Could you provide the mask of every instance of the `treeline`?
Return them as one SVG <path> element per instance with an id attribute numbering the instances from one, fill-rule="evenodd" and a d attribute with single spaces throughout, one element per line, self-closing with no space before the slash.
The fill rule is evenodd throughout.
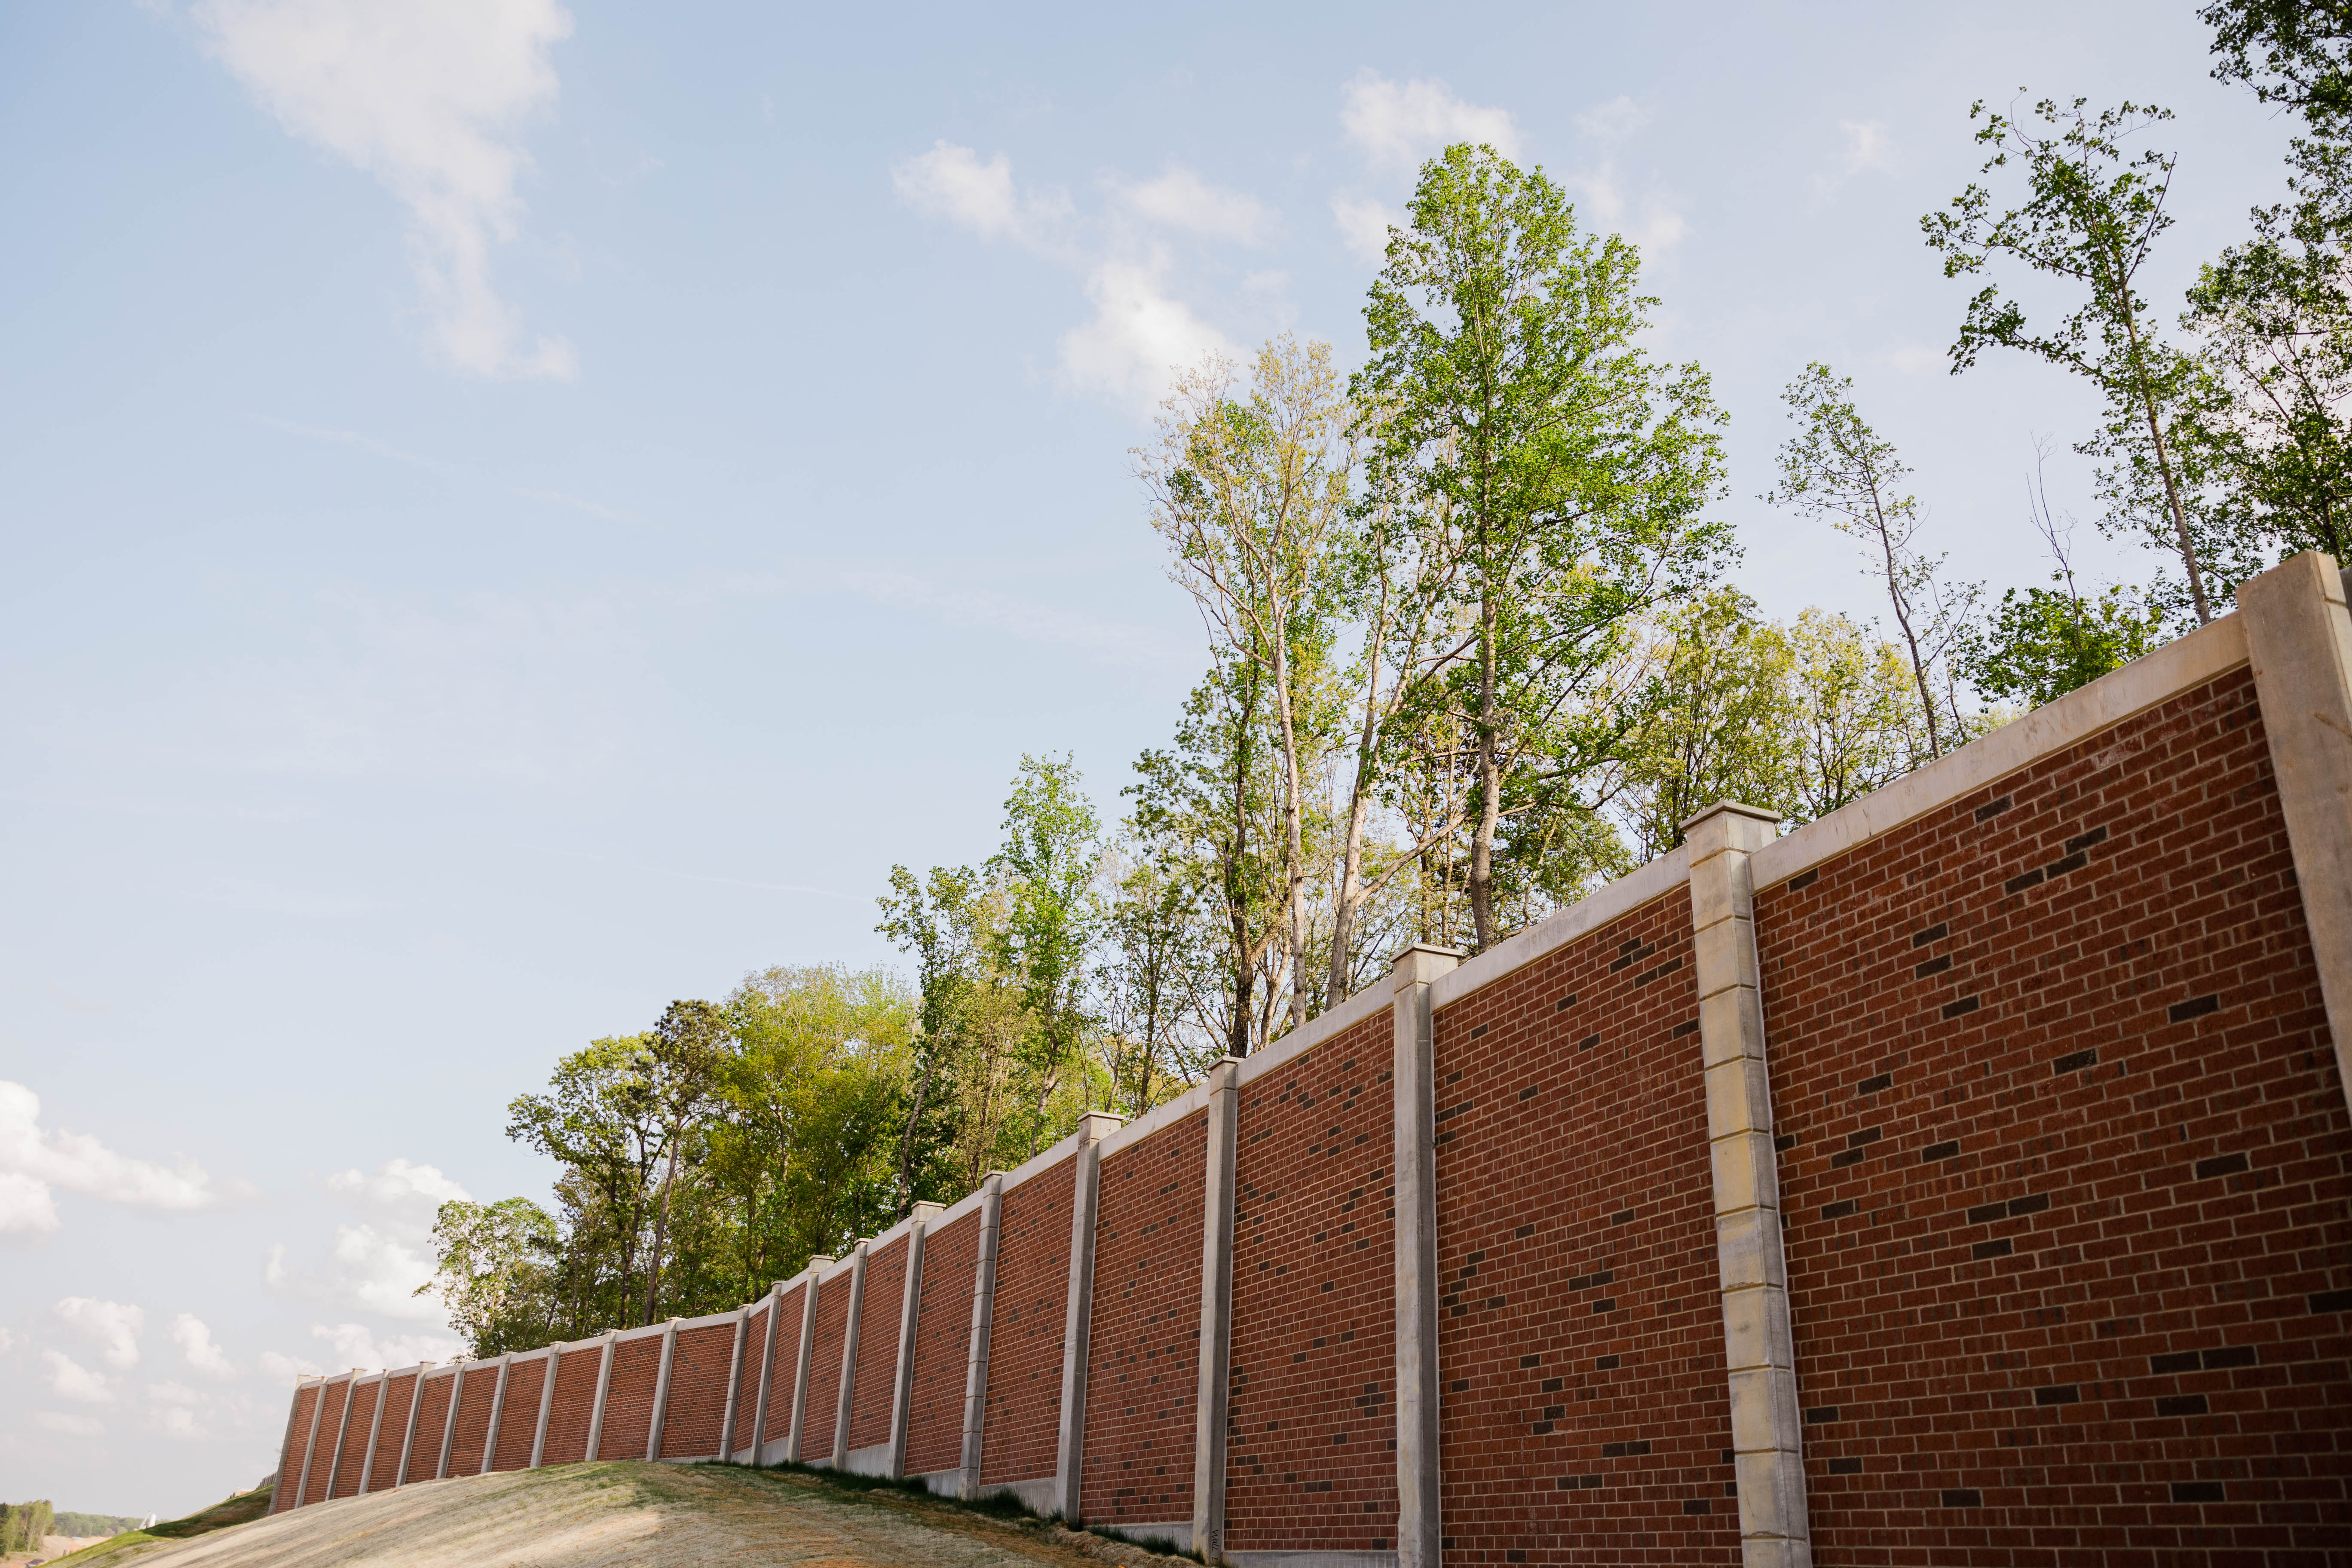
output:
<path id="1" fill-rule="evenodd" d="M 2295 549 L 2346 550 L 2352 317 L 2344 262 L 2352 223 L 2352 97 L 2340 15 L 2242 0 L 2209 6 L 2221 76 L 2302 115 L 2283 202 L 2253 213 L 2251 237 L 2209 264 L 2168 322 L 2142 279 L 2168 226 L 2172 154 L 2136 144 L 2169 118 L 2161 109 L 2043 101 L 2019 114 L 1976 111 L 1982 175 L 1922 227 L 1948 276 L 1979 279 L 1951 354 L 1957 374 L 1990 348 L 2018 348 L 2092 381 L 2106 412 L 2073 450 L 2092 461 L 2105 533 L 2152 546 L 2150 575 L 2136 584 L 2084 584 L 2035 466 L 2024 509 L 2050 559 L 2046 583 L 1990 595 L 1944 572 L 1898 453 L 1864 418 L 1852 381 L 1815 363 L 1786 389 L 1790 428 L 1765 500 L 1849 537 L 1885 595 L 1884 624 L 1812 610 L 1775 623 L 1734 584 L 1722 414 L 1701 365 L 1655 361 L 1635 247 L 1581 229 L 1559 185 L 1485 147 L 1454 145 L 1426 164 L 1368 295 L 1363 366 L 1343 378 L 1328 344 L 1279 337 L 1244 365 L 1213 360 L 1182 374 L 1134 468 L 1173 579 L 1199 606 L 1208 657 L 1163 745 L 1144 752 L 1107 814 L 1066 756 L 1023 759 L 995 853 L 977 865 L 891 869 L 879 929 L 912 961 L 914 979 L 821 967 L 755 974 L 722 1003 L 677 1002 L 647 1034 L 599 1041 L 560 1063 L 549 1090 L 513 1100 L 509 1132 L 562 1164 L 553 1212 L 524 1200 L 443 1209 L 439 1289 L 478 1354 L 733 1303 L 928 1199 L 950 1200 L 1051 1143 L 1093 1106 L 1138 1114 L 1179 1091 L 1215 1056 L 1256 1051 L 1374 979 L 1407 942 L 1482 950 L 1678 842 L 1683 820 L 1727 795 L 1809 821 L 2213 616 L 2244 578 Z M 2064 315 L 2034 321 L 2004 289 L 2021 271 L 2065 297 Z"/>

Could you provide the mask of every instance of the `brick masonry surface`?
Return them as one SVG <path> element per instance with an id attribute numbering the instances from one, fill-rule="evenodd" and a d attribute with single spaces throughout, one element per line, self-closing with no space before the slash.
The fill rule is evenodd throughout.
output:
<path id="1" fill-rule="evenodd" d="M 675 1352 L 667 1411 L 665 1415 L 661 1444 L 663 1457 L 678 1459 L 719 1456 L 728 1383 L 734 1352 L 736 1325 L 731 1319 L 678 1331 Z"/>
<path id="2" fill-rule="evenodd" d="M 412 1482 L 436 1479 L 454 1373 L 436 1371 L 425 1377 L 423 1395 L 415 1424 L 416 1434 L 409 1468 L 409 1478 Z"/>
<path id="3" fill-rule="evenodd" d="M 299 1385 L 293 1400 L 280 1471 L 281 1483 L 272 1497 L 272 1512 L 283 1512 L 299 1505 L 294 1487 L 284 1483 L 299 1483 L 310 1439 L 310 1414 L 320 1396 L 320 1384 Z"/>
<path id="4" fill-rule="evenodd" d="M 849 1448 L 856 1449 L 888 1441 L 906 1270 L 910 1241 L 903 1236 L 870 1252 L 864 1294 L 858 1357 L 855 1375 Z"/>
<path id="5" fill-rule="evenodd" d="M 737 1377 L 735 1428 L 730 1438 L 738 1453 L 750 1447 L 753 1440 L 751 1427 L 755 1417 L 762 1356 L 766 1349 L 766 1324 L 771 1309 L 765 1299 L 748 1315 L 742 1358 Z"/>
<path id="6" fill-rule="evenodd" d="M 1705 1108 L 1689 895 L 1681 888 L 1438 1012 L 1434 1029 L 1443 1551 L 1465 1563 L 1729 1563 L 1740 1557 Z"/>
<path id="7" fill-rule="evenodd" d="M 1069 1248 L 1075 1161 L 1066 1160 L 1004 1192 L 1002 1210 L 982 1466 L 983 1484 L 1052 1477 L 1055 1469 L 1069 1278 Z"/>
<path id="8" fill-rule="evenodd" d="M 851 1269 L 845 1267 L 820 1285 L 803 1431 L 800 1454 L 803 1460 L 829 1460 L 835 1447 L 842 1359 L 853 1281 Z"/>
<path id="9" fill-rule="evenodd" d="M 1103 1159 L 1100 1169 L 1082 1486 L 1085 1517 L 1110 1521 L 1191 1522 L 1195 1439 L 1207 1117 L 1202 1110 Z"/>
<path id="10" fill-rule="evenodd" d="M 360 1477 L 369 1435 L 369 1428 L 378 1399 L 381 1384 L 372 1379 L 359 1382 L 351 1396 L 352 1410 L 340 1455 L 335 1458 L 332 1495 L 339 1498 L 353 1496 L 360 1490 Z"/>
<path id="11" fill-rule="evenodd" d="M 593 1343 L 565 1352 L 558 1369 L 554 1399 L 550 1413 L 542 1462 L 549 1464 L 572 1462 L 584 1458 L 604 1352 L 602 1345 Z"/>
<path id="12" fill-rule="evenodd" d="M 1391 1016 L 1385 1011 L 1242 1087 L 1238 1127 L 1226 1533 L 1228 1550 L 1382 1550 L 1393 1547 L 1397 1503 L 1394 1440 L 1394 1252 L 1391 1200 Z"/>
<path id="13" fill-rule="evenodd" d="M 499 1419 L 491 1469 L 499 1471 L 528 1468 L 536 1436 L 541 1396 L 548 1369 L 548 1359 L 542 1356 L 528 1361 L 518 1360 L 511 1364 L 507 1392 Z"/>
<path id="14" fill-rule="evenodd" d="M 603 1459 L 644 1458 L 647 1447 L 655 1394 L 657 1385 L 662 1340 L 660 1334 L 648 1334 L 615 1342 L 614 1369 L 607 1393 L 604 1422 L 602 1429 L 599 1456 Z"/>
<path id="15" fill-rule="evenodd" d="M 2224 674 L 1754 892 L 1812 1561 L 1971 1568 L 2311 1568 L 2352 1558 L 2352 1135 L 2252 679 Z M 1728 1563 L 1740 1554 L 1689 889 L 1661 878 L 1656 897 L 1448 1001 L 1432 1026 L 1442 1556 L 1463 1564 Z M 1397 1533 L 1393 1027 L 1388 1008 L 1265 1068 L 1239 1089 L 1224 1540 L 1228 1551 L 1391 1552 Z M 1089 1521 L 1180 1525 L 1192 1518 L 1207 1117 L 1195 1111 L 1102 1161 L 1081 1498 Z M 1055 1468 L 1076 1162 L 1067 1152 L 1004 1194 L 980 1479 L 994 1486 L 1049 1478 Z M 906 1468 L 933 1474 L 960 1466 L 980 1215 L 970 1211 L 929 1237 L 919 1298 Z M 284 1464 L 299 1475 L 318 1406 L 307 1502 L 356 1491 L 378 1384 L 299 1386 Z M 851 1440 L 865 1448 L 887 1437 L 907 1242 L 894 1236 L 869 1257 Z M 663 1447 L 675 1459 L 716 1452 L 736 1325 L 730 1318 L 679 1335 Z M 649 1333 L 616 1346 L 602 1455 L 643 1457 L 662 1341 Z M 820 1292 L 803 1457 L 832 1455 L 850 1274 Z M 565 1358 L 549 1425 L 548 1459 L 582 1454 L 598 1365 L 593 1347 Z M 496 1449 L 500 1468 L 528 1463 L 544 1361 L 515 1363 Z M 498 1363 L 468 1364 L 450 1473 L 479 1470 Z M 788 1433 L 805 1284 L 782 1297 L 767 1437 Z M 433 1473 L 451 1379 L 427 1379 L 412 1479 Z M 408 1382 L 393 1381 L 372 1484 L 396 1470 Z M 738 1394 L 750 1420 L 762 1319 L 753 1315 Z"/>
<path id="16" fill-rule="evenodd" d="M 1782 1175 L 1813 1539 L 1819 1562 L 2276 1563 L 2352 1561 L 2346 1487 L 2352 1475 L 2352 1291 L 2351 1142 L 2251 679 L 2242 669 L 1774 888 L 1759 889 L 1758 923 Z"/>
<path id="17" fill-rule="evenodd" d="M 396 1482 L 403 1442 L 406 1436 L 416 1373 L 394 1376 L 384 1383 L 383 1428 L 379 1436 L 373 1465 L 368 1469 L 367 1488 L 371 1491 L 391 1489 Z"/>
<path id="18" fill-rule="evenodd" d="M 910 1475 L 953 1470 L 961 1465 L 974 1279 L 980 1232 L 978 1205 L 927 1237 L 919 1294 L 919 1319 L 909 1412 L 906 1468 Z"/>
<path id="19" fill-rule="evenodd" d="M 773 1370 L 770 1375 L 769 1410 L 761 1440 L 781 1444 L 789 1436 L 800 1349 L 800 1333 L 807 1287 L 804 1281 L 795 1281 L 777 1300 L 779 1317 Z"/>

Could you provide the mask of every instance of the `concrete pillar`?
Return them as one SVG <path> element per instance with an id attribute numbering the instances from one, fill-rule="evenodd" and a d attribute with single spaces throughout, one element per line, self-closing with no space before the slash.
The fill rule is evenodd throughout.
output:
<path id="1" fill-rule="evenodd" d="M 561 1345 L 554 1345 L 548 1350 L 541 1399 L 537 1415 L 534 1438 L 529 1468 L 542 1468 L 543 1453 L 562 1356 Z"/>
<path id="2" fill-rule="evenodd" d="M 722 1416 L 719 1458 L 721 1462 L 732 1463 L 735 1452 L 735 1434 L 741 1373 L 749 1333 L 749 1319 L 753 1306 L 747 1304 L 738 1309 Z"/>
<path id="3" fill-rule="evenodd" d="M 400 1458 L 395 1473 L 394 1487 L 399 1488 L 407 1485 L 422 1394 L 433 1363 L 421 1362 L 412 1385 L 412 1399 L 405 1421 Z"/>
<path id="4" fill-rule="evenodd" d="M 1109 1112 L 1087 1112 L 1080 1117 L 1073 1190 L 1073 1213 L 1066 1316 L 1065 1347 L 1053 1509 L 1074 1528 L 1081 1522 L 1081 1480 L 1091 1319 L 1091 1296 L 1099 1183 L 1100 1141 L 1119 1126 L 1122 1119 Z"/>
<path id="5" fill-rule="evenodd" d="M 1204 1079 L 1207 1087 L 1203 1242 L 1200 1312 L 1192 1547 L 1209 1564 L 1222 1561 L 1227 1459 L 1238 1111 L 1238 1058 L 1227 1057 L 1212 1063 Z"/>
<path id="6" fill-rule="evenodd" d="M 1776 836 L 1778 814 L 1726 801 L 1683 824 L 1691 859 L 1689 875 L 1714 1204 L 1742 1546 L 1745 1568 L 1808 1568 L 1811 1559 L 1800 1406 L 1794 1361 L 1748 858 Z"/>
<path id="7" fill-rule="evenodd" d="M 617 1331 L 607 1331 L 603 1337 L 599 1372 L 584 1458 L 588 1461 L 596 1461 L 600 1457 L 602 1434 L 617 1345 Z"/>
<path id="8" fill-rule="evenodd" d="M 961 1458 L 961 1476 L 959 1494 L 966 1500 L 979 1500 L 988 1377 L 989 1343 L 992 1329 L 1003 1172 L 992 1172 L 982 1181 L 971 1333 L 968 1348 L 967 1385 Z"/>
<path id="9" fill-rule="evenodd" d="M 302 1465 L 293 1506 L 299 1508 L 307 1495 L 307 1485 L 323 1410 L 324 1392 L 328 1381 L 321 1376 L 317 1395 L 314 1399 L 312 1417 L 307 1434 Z"/>
<path id="10" fill-rule="evenodd" d="M 851 1258 L 850 1292 L 845 1321 L 831 1458 L 834 1469 L 845 1469 L 854 1401 L 856 1365 L 870 1241 L 862 1238 L 855 1246 Z"/>
<path id="11" fill-rule="evenodd" d="M 496 1383 L 494 1389 L 479 1474 L 489 1474 L 493 1468 L 503 1415 L 503 1408 L 509 1380 L 512 1352 L 507 1352 L 499 1358 Z"/>
<path id="12" fill-rule="evenodd" d="M 942 1210 L 943 1205 L 919 1201 L 911 1205 L 901 1319 L 896 1361 L 888 1453 L 885 1473 L 894 1479 L 904 1477 L 915 1356 L 917 1342 L 922 1268 L 928 1225 Z"/>
<path id="13" fill-rule="evenodd" d="M 814 1334 L 822 1269 L 830 1266 L 834 1259 L 820 1256 L 811 1258 L 805 1270 L 805 1283 L 790 1427 L 786 1441 L 786 1463 L 803 1463 L 810 1381 L 810 1363 Z"/>
<path id="14" fill-rule="evenodd" d="M 449 1401 L 445 1415 L 445 1427 L 435 1473 L 435 1479 L 446 1479 L 453 1451 L 455 1429 L 468 1359 L 461 1358 L 454 1366 Z"/>
<path id="15" fill-rule="evenodd" d="M 2235 598 L 2245 621 L 2248 649 L 2305 915 L 2344 1092 L 2352 1104 L 2352 615 L 2347 614 L 2346 582 L 2331 557 L 2306 551 L 2240 586 Z"/>
<path id="16" fill-rule="evenodd" d="M 1460 953 L 1418 942 L 1397 955 L 1392 963 L 1392 1054 L 1396 1416 L 1399 1500 L 1397 1568 L 1439 1568 L 1442 1538 L 1439 1440 L 1438 1294 L 1434 1198 L 1434 1086 L 1431 984 L 1459 963 Z"/>
<path id="17" fill-rule="evenodd" d="M 648 1432 L 646 1459 L 651 1462 L 659 1458 L 677 1334 L 679 1320 L 674 1316 L 667 1321 L 664 1331 L 653 1409 Z"/>
<path id="18" fill-rule="evenodd" d="M 381 1370 L 376 1380 L 378 1394 L 372 1415 L 369 1436 L 365 1447 L 355 1495 L 366 1495 L 370 1489 L 373 1458 L 378 1449 L 383 1419 L 385 1397 L 388 1391 L 389 1369 Z"/>
<path id="19" fill-rule="evenodd" d="M 325 1489 L 321 1500 L 333 1500 L 336 1475 L 340 1468 L 340 1458 L 347 1438 L 356 1390 L 362 1369 L 354 1368 L 348 1375 L 345 1401 L 341 1412 Z"/>
<path id="20" fill-rule="evenodd" d="M 781 1341 L 780 1325 L 782 1298 L 787 1287 L 786 1281 L 775 1281 L 770 1290 L 763 1341 L 760 1351 L 761 1367 L 750 1445 L 751 1463 L 756 1466 L 765 1462 L 764 1446 L 776 1349 Z"/>

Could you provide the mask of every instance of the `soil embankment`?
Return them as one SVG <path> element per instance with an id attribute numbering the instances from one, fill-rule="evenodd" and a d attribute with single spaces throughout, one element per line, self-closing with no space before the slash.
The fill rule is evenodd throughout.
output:
<path id="1" fill-rule="evenodd" d="M 684 1568 L 717 1562 L 813 1568 L 1177 1568 L 1181 1561 L 1032 1520 L 1001 1519 L 899 1492 L 838 1489 L 813 1477 L 715 1466 L 688 1468 L 609 1461 L 429 1482 L 276 1515 L 184 1542 L 126 1539 L 124 1547 L 78 1555 L 76 1568 L 323 1568 L 395 1563 L 405 1568 Z"/>

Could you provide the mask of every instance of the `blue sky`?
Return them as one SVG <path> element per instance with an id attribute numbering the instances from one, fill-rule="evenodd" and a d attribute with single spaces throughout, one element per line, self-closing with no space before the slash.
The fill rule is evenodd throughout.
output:
<path id="1" fill-rule="evenodd" d="M 1355 360 L 1380 223 L 1442 140 L 1488 138 L 1568 184 L 1585 221 L 1643 244 L 1660 354 L 1705 363 L 1728 412 L 1740 581 L 1773 614 L 1876 607 L 1846 541 L 1764 508 L 1783 384 L 1813 357 L 1856 376 L 1864 406 L 1913 461 L 1937 547 L 1997 590 L 2043 572 L 2021 496 L 2039 432 L 2094 575 L 2131 580 L 2144 563 L 2091 533 L 2085 396 L 2050 369 L 1999 359 L 1956 380 L 1942 366 L 1966 290 L 1942 279 L 1916 226 L 1973 172 L 1969 102 L 2032 92 L 2168 103 L 2182 165 L 2155 291 L 2165 301 L 2275 193 L 2286 125 L 2213 82 L 2190 5 L 1047 8 L 635 7 L 537 0 L 94 0 L 0 9 L 1 722 L 0 846 L 0 1492 L 84 1510 L 184 1512 L 269 1470 L 292 1371 L 448 1356 L 446 1324 L 410 1297 L 435 1202 L 542 1191 L 548 1173 L 502 1137 L 503 1106 L 565 1051 L 777 962 L 887 961 L 871 903 L 890 867 L 984 858 L 1019 754 L 1069 750 L 1107 805 L 1202 667 L 1197 621 L 1164 574 L 1129 463 L 1171 364 L 1295 329 Z"/>

